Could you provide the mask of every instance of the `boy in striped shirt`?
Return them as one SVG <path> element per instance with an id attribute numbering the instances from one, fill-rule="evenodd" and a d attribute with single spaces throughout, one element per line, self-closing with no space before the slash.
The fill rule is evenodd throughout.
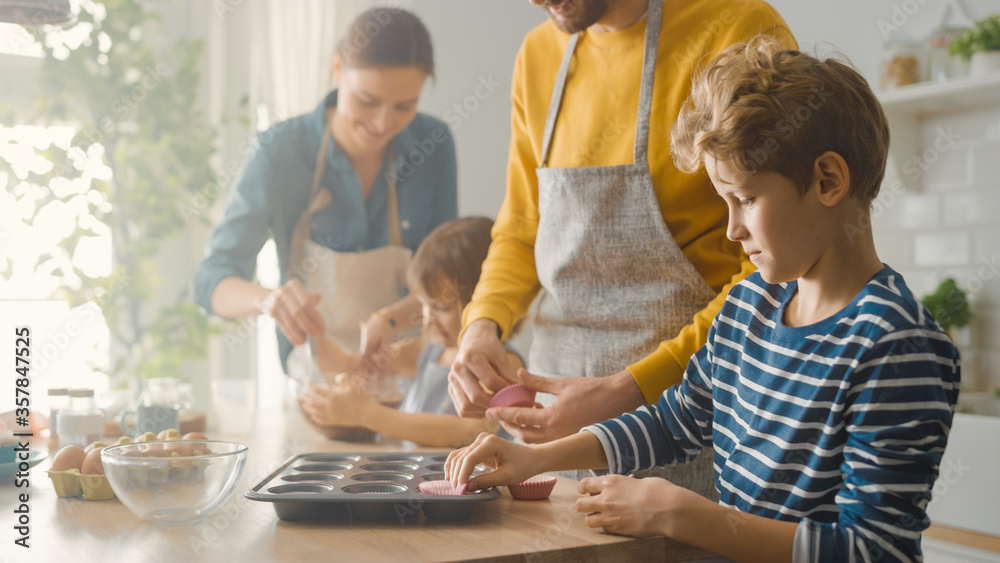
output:
<path id="1" fill-rule="evenodd" d="M 691 358 L 682 383 L 666 390 L 658 403 L 583 429 L 579 434 L 545 444 L 524 446 L 484 434 L 472 445 L 449 455 L 445 471 L 455 484 L 467 482 L 476 463 L 494 464 L 496 471 L 471 480 L 472 489 L 519 482 L 542 471 L 609 468 L 611 475 L 581 480 L 577 510 L 588 514 L 586 524 L 614 533 L 642 536 L 665 535 L 740 561 L 780 562 L 921 561 L 920 536 L 929 523 L 925 511 L 951 426 L 960 380 L 958 351 L 896 273 L 877 258 L 868 213 L 884 174 L 889 137 L 885 115 L 865 80 L 853 68 L 834 60 L 821 61 L 761 37 L 726 49 L 701 73 L 671 132 L 673 158 L 679 169 L 692 173 L 704 164 L 716 190 L 729 204 L 728 238 L 741 244 L 758 269 L 730 292 L 708 335 L 706 345 Z M 632 471 L 690 460 L 704 447 L 713 447 L 719 505 L 662 479 L 624 479 Z"/>

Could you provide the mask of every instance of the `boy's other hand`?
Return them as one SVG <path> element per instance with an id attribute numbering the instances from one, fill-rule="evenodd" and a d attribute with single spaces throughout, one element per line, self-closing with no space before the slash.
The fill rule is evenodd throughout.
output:
<path id="1" fill-rule="evenodd" d="M 470 446 L 451 452 L 445 464 L 445 476 L 454 488 L 468 482 L 468 490 L 479 490 L 499 485 L 517 484 L 537 474 L 541 456 L 529 446 L 514 443 L 492 434 L 483 432 Z M 481 475 L 470 481 L 471 476 L 477 464 L 483 464 L 495 469 L 495 471 Z"/>
<path id="2" fill-rule="evenodd" d="M 457 354 L 449 374 L 449 394 L 460 416 L 470 418 L 482 418 L 489 404 L 492 394 L 504 387 L 517 382 L 517 377 L 499 338 L 496 322 L 488 319 L 479 319 L 470 324 L 462 337 Z"/>
<path id="3" fill-rule="evenodd" d="M 606 475 L 599 477 L 589 477 L 579 481 L 578 490 L 581 494 L 590 494 L 576 500 L 576 511 L 587 514 L 585 521 L 590 528 L 602 528 L 607 533 L 640 537 L 667 535 L 664 528 L 669 518 L 673 517 L 679 498 L 686 490 L 662 478 L 634 479 L 619 475 Z"/>
<path id="4" fill-rule="evenodd" d="M 644 404 L 643 395 L 631 375 L 627 370 L 611 376 L 595 378 L 551 378 L 534 375 L 521 368 L 517 373 L 521 383 L 534 391 L 556 395 L 556 400 L 551 406 L 543 408 L 515 407 L 503 407 L 491 408 L 486 411 L 486 416 L 496 420 L 513 436 L 526 443 L 543 443 L 574 434 L 587 425 L 610 419 L 635 409 Z"/>

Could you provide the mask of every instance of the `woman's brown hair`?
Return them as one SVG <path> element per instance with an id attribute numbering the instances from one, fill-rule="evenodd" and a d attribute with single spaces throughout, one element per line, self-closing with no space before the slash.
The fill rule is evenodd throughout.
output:
<path id="1" fill-rule="evenodd" d="M 336 51 L 345 66 L 352 68 L 397 67 L 415 66 L 424 70 L 428 76 L 434 77 L 433 50 L 428 30 L 417 16 L 408 11 L 392 7 L 380 7 L 367 10 L 356 17 L 349 26 L 345 35 L 338 44 Z"/>

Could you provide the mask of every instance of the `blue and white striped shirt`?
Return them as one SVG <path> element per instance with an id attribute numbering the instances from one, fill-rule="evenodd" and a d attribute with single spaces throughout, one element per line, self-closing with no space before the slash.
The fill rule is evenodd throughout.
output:
<path id="1" fill-rule="evenodd" d="M 791 328 L 782 323 L 784 308 L 796 291 L 797 282 L 769 285 L 755 272 L 732 290 L 708 333 L 707 342 L 690 361 L 682 382 L 665 391 L 658 403 L 586 428 L 600 439 L 614 474 L 691 460 L 704 446 L 714 445 L 715 482 L 723 505 L 756 515 L 800 523 L 795 540 L 796 560 L 840 562 L 869 561 L 921 561 L 920 534 L 930 524 L 925 512 L 947 439 L 959 390 L 960 362 L 956 348 L 921 304 L 913 296 L 899 275 L 886 265 L 848 305 L 828 319 L 809 326 Z"/>

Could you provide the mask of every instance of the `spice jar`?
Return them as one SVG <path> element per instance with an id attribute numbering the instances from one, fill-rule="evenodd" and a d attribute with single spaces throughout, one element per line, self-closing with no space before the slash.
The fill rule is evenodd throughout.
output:
<path id="1" fill-rule="evenodd" d="M 885 90 L 917 83 L 921 81 L 922 54 L 920 44 L 910 41 L 894 41 L 884 47 L 882 59 L 881 86 Z"/>

